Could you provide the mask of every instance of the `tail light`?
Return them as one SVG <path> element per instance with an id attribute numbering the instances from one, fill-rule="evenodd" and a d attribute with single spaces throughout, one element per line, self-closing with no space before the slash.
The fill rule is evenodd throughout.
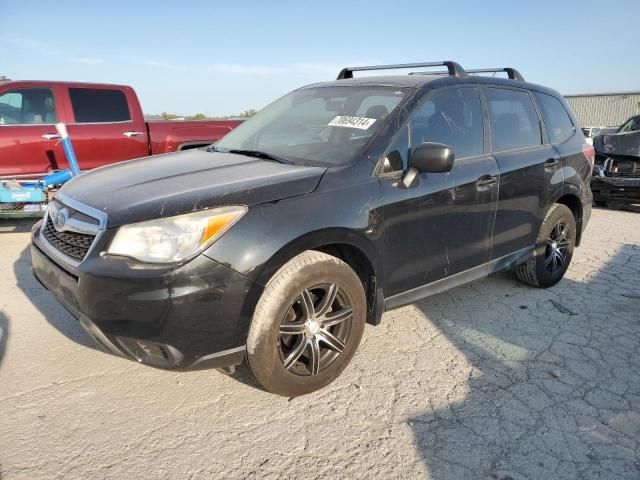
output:
<path id="1" fill-rule="evenodd" d="M 582 150 L 585 157 L 589 163 L 591 167 L 593 167 L 595 159 L 595 152 L 594 147 L 590 144 L 585 142 L 582 147 Z"/>

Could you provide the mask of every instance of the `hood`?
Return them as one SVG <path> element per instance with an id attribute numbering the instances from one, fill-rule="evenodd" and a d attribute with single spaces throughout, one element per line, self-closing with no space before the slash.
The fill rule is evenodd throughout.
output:
<path id="1" fill-rule="evenodd" d="M 640 131 L 632 131 L 634 132 L 597 135 L 593 140 L 594 149 L 600 154 L 606 156 L 610 155 L 627 156 L 640 157 Z"/>
<path id="2" fill-rule="evenodd" d="M 125 162 L 100 168 L 83 174 L 64 185 L 60 193 L 108 214 L 107 228 L 156 218 L 172 216 L 212 207 L 226 205 L 254 205 L 313 192 L 327 168 L 297 166 L 262 160 L 241 155 L 218 152 L 208 152 L 194 149 L 183 152 L 168 154 Z"/>

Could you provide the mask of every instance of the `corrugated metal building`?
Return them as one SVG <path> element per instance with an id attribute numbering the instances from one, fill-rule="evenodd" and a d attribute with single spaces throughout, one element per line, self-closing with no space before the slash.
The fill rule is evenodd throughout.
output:
<path id="1" fill-rule="evenodd" d="M 617 92 L 589 94 L 565 95 L 565 98 L 575 113 L 582 127 L 607 126 L 617 126 L 621 124 L 630 117 L 634 115 L 640 114 L 640 91 L 632 92 Z"/>

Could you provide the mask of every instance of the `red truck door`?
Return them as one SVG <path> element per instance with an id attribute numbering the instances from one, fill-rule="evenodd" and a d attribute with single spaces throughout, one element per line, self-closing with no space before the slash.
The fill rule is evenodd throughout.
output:
<path id="1" fill-rule="evenodd" d="M 59 137 L 54 126 L 60 116 L 57 87 L 42 86 L 28 87 L 22 86 L 0 91 L 0 176 L 18 177 L 22 175 L 40 176 L 47 171 L 65 167 L 66 163 L 62 148 L 58 142 Z"/>
<path id="2" fill-rule="evenodd" d="M 144 119 L 134 92 L 131 88 L 92 86 L 88 87 L 70 86 L 66 91 L 73 121 L 68 124 L 68 131 L 81 169 L 86 170 L 121 161 L 148 156 L 148 136 Z"/>

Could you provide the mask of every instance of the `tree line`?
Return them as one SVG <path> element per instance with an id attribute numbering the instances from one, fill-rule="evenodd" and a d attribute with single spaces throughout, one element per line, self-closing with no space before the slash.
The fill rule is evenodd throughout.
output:
<path id="1" fill-rule="evenodd" d="M 203 120 L 226 120 L 238 118 L 247 118 L 251 117 L 257 113 L 257 109 L 248 109 L 236 115 L 210 117 L 202 113 L 198 113 L 194 115 L 183 115 L 166 112 L 163 112 L 159 114 L 151 114 L 145 115 L 145 119 L 150 120 L 179 121 L 186 120 L 184 121 Z"/>

